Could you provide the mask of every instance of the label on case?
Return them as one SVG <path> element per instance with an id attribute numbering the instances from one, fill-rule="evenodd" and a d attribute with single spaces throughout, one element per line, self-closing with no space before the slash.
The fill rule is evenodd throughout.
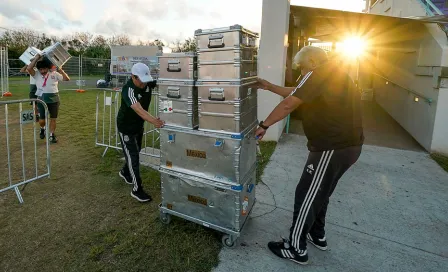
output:
<path id="1" fill-rule="evenodd" d="M 191 150 L 187 149 L 186 151 L 186 155 L 189 157 L 193 157 L 202 159 L 206 159 L 206 152 L 204 151 L 195 150 Z"/>
<path id="2" fill-rule="evenodd" d="M 172 168 L 172 162 L 170 161 L 166 161 L 166 167 L 168 168 Z"/>
<path id="3" fill-rule="evenodd" d="M 246 195 L 242 204 L 242 215 L 245 216 L 247 215 L 249 203 L 249 199 Z"/>
<path id="4" fill-rule="evenodd" d="M 173 108 L 172 101 L 168 100 L 164 100 L 166 101 L 163 101 L 163 113 L 173 113 Z"/>
<path id="5" fill-rule="evenodd" d="M 188 201 L 199 204 L 206 206 L 207 206 L 207 201 L 208 203 L 207 199 L 201 197 L 190 195 L 188 195 Z"/>

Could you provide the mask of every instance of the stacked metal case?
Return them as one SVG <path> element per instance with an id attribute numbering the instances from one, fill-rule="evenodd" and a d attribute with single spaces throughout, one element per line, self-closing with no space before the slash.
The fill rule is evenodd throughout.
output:
<path id="1" fill-rule="evenodd" d="M 158 81 L 159 99 L 159 117 L 166 122 L 166 125 L 186 129 L 195 129 L 198 125 L 198 94 L 195 85 L 195 81 L 197 77 L 197 60 L 196 53 L 192 52 L 184 53 L 159 54 L 159 77 Z"/>
<path id="2" fill-rule="evenodd" d="M 257 122 L 257 92 L 249 86 L 256 80 L 257 72 L 257 55 L 258 49 L 256 45 L 258 34 L 249 31 L 238 25 L 229 27 L 205 30 L 197 30 L 195 33 L 198 45 L 198 79 L 197 83 L 199 96 L 199 130 L 223 131 L 229 133 L 242 133 Z"/>
<path id="3" fill-rule="evenodd" d="M 257 91 L 250 86 L 256 81 L 257 69 L 257 34 L 236 25 L 230 27 L 206 30 L 197 30 L 195 34 L 198 45 L 197 55 L 197 74 L 193 69 L 192 76 L 198 75 L 195 84 L 198 110 L 194 113 L 198 122 L 198 129 L 190 129 L 190 126 L 179 126 L 161 115 L 161 119 L 165 120 L 167 125 L 160 131 L 161 149 L 161 173 L 162 189 L 161 218 L 163 222 L 169 223 L 171 214 L 226 233 L 223 237 L 223 244 L 230 247 L 234 245 L 251 211 L 255 201 L 256 161 L 256 146 L 255 131 L 257 123 Z M 176 62 L 165 54 L 160 60 L 161 75 L 168 65 Z M 175 97 L 179 92 L 176 88 L 166 90 Z M 159 90 L 165 81 L 159 80 Z"/>

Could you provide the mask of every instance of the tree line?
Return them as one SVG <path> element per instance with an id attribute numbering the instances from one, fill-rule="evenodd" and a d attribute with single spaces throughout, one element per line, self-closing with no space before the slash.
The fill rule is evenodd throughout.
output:
<path id="1" fill-rule="evenodd" d="M 12 30 L 4 32 L 0 37 L 0 45 L 4 46 L 8 46 L 9 59 L 18 59 L 23 52 L 30 46 L 42 49 L 49 46 L 54 43 L 59 42 L 63 45 L 72 56 L 76 56 L 83 55 L 84 57 L 110 59 L 111 55 L 110 46 L 117 45 L 136 45 L 159 46 L 167 46 L 171 48 L 173 52 L 181 52 L 196 51 L 197 44 L 195 39 L 189 38 L 182 41 L 178 40 L 170 44 L 166 44 L 159 39 L 145 41 L 139 40 L 134 44 L 130 37 L 126 34 L 115 35 L 108 37 L 101 35 L 97 35 L 87 32 L 77 32 L 64 37 L 50 36 L 34 30 L 26 29 Z"/>

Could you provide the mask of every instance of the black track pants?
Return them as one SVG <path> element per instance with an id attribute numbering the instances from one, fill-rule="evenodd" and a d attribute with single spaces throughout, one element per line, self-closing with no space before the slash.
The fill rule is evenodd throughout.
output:
<path id="1" fill-rule="evenodd" d="M 332 150 L 321 152 L 310 152 L 308 159 L 295 193 L 295 198 L 293 218 L 293 223 L 290 230 L 290 237 L 291 245 L 297 249 L 306 249 L 306 236 L 309 232 L 313 237 L 322 238 L 325 236 L 325 219 L 329 198 L 332 194 L 339 180 L 342 176 L 358 159 L 361 153 L 362 146 L 356 146 L 338 150 Z"/>
<path id="2" fill-rule="evenodd" d="M 127 178 L 128 176 L 132 180 L 133 184 L 133 191 L 137 191 L 142 189 L 142 182 L 139 169 L 140 163 L 139 158 L 139 154 L 141 150 L 143 133 L 129 135 L 120 133 L 120 138 L 123 149 L 123 151 L 126 161 L 124 165 L 122 170 Z"/>

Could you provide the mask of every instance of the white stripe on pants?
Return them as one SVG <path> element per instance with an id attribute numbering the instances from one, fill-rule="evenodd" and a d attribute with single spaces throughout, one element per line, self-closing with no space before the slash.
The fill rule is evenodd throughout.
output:
<path id="1" fill-rule="evenodd" d="M 302 204 L 297 218 L 295 224 L 292 234 L 292 239 L 291 243 L 293 247 L 297 250 L 299 250 L 299 243 L 303 228 L 310 208 L 319 189 L 332 156 L 335 151 L 324 151 L 321 157 L 319 162 L 314 176 L 308 191 Z"/>

